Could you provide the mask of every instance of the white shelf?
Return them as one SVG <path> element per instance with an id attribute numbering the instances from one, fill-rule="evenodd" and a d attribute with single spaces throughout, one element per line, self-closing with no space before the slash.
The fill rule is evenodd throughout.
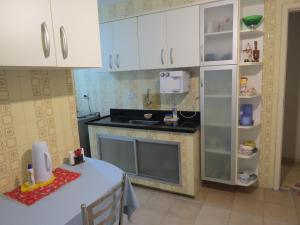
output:
<path id="1" fill-rule="evenodd" d="M 261 66 L 264 64 L 261 62 L 240 62 L 239 65 L 241 67 L 256 66 Z"/>
<path id="2" fill-rule="evenodd" d="M 241 38 L 246 38 L 244 39 L 251 38 L 256 38 L 264 35 L 264 31 L 258 30 L 241 30 L 240 33 Z"/>
<path id="3" fill-rule="evenodd" d="M 222 149 L 206 149 L 205 153 L 206 152 L 207 153 L 211 153 L 225 155 L 231 155 L 231 152 L 226 151 Z"/>
<path id="4" fill-rule="evenodd" d="M 241 96 L 240 94 L 239 98 L 242 99 L 249 99 L 258 98 L 262 96 L 259 94 L 255 94 L 257 95 L 245 96 Z"/>
<path id="5" fill-rule="evenodd" d="M 217 32 L 205 33 L 204 36 L 207 37 L 213 37 L 217 36 L 228 35 L 233 33 L 233 31 L 219 31 L 221 32 Z"/>
<path id="6" fill-rule="evenodd" d="M 205 98 L 232 98 L 232 95 L 205 95 Z"/>
<path id="7" fill-rule="evenodd" d="M 254 158 L 257 154 L 258 152 L 255 153 L 250 155 L 244 155 L 239 153 L 238 156 L 239 159 L 250 159 Z"/>
<path id="8" fill-rule="evenodd" d="M 248 182 L 249 183 L 244 183 L 242 182 L 238 179 L 237 185 L 247 187 L 251 186 L 257 182 L 257 177 L 256 179 Z"/>
<path id="9" fill-rule="evenodd" d="M 258 124 L 255 124 L 251 126 L 245 126 L 239 125 L 238 128 L 241 129 L 248 130 L 253 129 L 259 127 L 260 127 L 260 123 L 256 123 Z"/>

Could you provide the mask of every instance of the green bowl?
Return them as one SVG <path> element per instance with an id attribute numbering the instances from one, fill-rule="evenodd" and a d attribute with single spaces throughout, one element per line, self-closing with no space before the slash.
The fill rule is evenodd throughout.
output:
<path id="1" fill-rule="evenodd" d="M 257 26 L 262 20 L 263 16 L 261 15 L 250 15 L 252 16 L 243 17 L 242 20 L 246 26 L 251 26 L 249 27 Z"/>

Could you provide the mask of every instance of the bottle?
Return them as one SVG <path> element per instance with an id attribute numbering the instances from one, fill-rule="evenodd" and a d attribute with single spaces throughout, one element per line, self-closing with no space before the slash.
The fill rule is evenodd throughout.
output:
<path id="1" fill-rule="evenodd" d="M 255 62 L 259 62 L 260 54 L 260 50 L 258 50 L 258 42 L 256 41 L 254 41 L 254 45 L 253 56 L 253 61 Z"/>
<path id="2" fill-rule="evenodd" d="M 178 118 L 177 115 L 177 109 L 175 103 L 172 108 L 172 111 L 173 119 L 177 119 Z"/>
<path id="3" fill-rule="evenodd" d="M 75 166 L 75 162 L 74 158 L 75 156 L 74 151 L 69 151 L 69 164 L 73 166 L 74 164 Z"/>
<path id="4" fill-rule="evenodd" d="M 27 170 L 29 174 L 29 181 L 31 185 L 35 185 L 34 171 L 32 167 L 32 164 L 28 164 Z"/>

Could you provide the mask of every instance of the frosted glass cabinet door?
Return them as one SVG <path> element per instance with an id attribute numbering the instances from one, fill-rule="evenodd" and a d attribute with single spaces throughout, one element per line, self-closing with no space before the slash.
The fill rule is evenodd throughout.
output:
<path id="1" fill-rule="evenodd" d="M 202 142 L 202 180 L 218 181 L 217 182 L 233 184 L 235 176 L 235 152 L 236 148 L 235 139 L 235 132 L 237 124 L 236 119 L 236 66 L 217 66 L 213 67 L 201 68 L 201 100 Z"/>
<path id="2" fill-rule="evenodd" d="M 200 48 L 201 50 L 201 65 L 212 65 L 237 64 L 237 7 L 235 1 L 231 0 L 227 0 L 229 1 L 224 1 L 205 5 L 201 7 L 201 20 L 200 18 L 201 26 L 201 36 L 200 40 L 201 44 Z"/>

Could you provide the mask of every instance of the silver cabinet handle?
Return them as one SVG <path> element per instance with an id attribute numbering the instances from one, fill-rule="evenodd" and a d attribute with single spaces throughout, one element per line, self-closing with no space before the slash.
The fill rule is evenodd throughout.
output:
<path id="1" fill-rule="evenodd" d="M 45 21 L 41 24 L 41 28 L 42 44 L 45 58 L 48 58 L 50 55 L 50 41 L 48 29 Z"/>
<path id="2" fill-rule="evenodd" d="M 68 56 L 68 44 L 66 32 L 63 26 L 60 27 L 60 31 L 61 47 L 62 51 L 63 59 L 66 59 Z"/>
<path id="3" fill-rule="evenodd" d="M 161 49 L 161 64 L 164 65 L 164 49 Z"/>
<path id="4" fill-rule="evenodd" d="M 118 69 L 120 66 L 120 62 L 119 57 L 120 59 L 119 54 L 117 54 L 116 57 L 116 65 Z"/>
<path id="5" fill-rule="evenodd" d="M 112 63 L 112 55 L 110 53 L 109 58 L 109 68 L 112 69 L 113 68 Z"/>
<path id="6" fill-rule="evenodd" d="M 174 63 L 173 56 L 173 48 L 171 48 L 170 51 L 170 61 L 172 65 Z"/>
<path id="7" fill-rule="evenodd" d="M 204 62 L 203 49 L 203 43 L 200 47 L 200 52 L 201 62 Z"/>
<path id="8" fill-rule="evenodd" d="M 202 78 L 200 82 L 202 84 L 200 84 L 202 88 L 204 86 Z"/>

